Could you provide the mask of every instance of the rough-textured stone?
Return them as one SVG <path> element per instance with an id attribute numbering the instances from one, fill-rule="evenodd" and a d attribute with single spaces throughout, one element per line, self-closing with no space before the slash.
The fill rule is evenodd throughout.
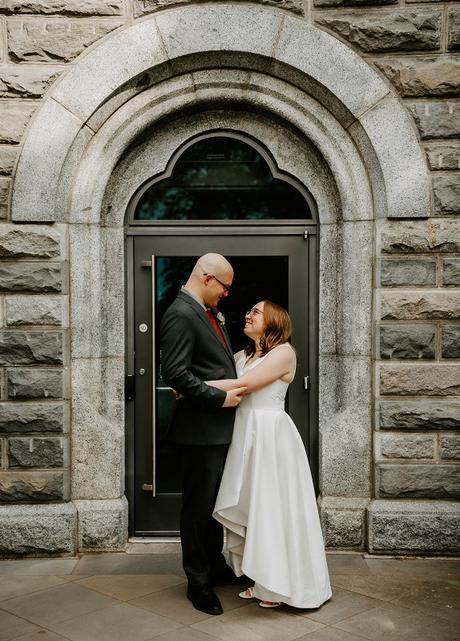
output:
<path id="1" fill-rule="evenodd" d="M 380 356 L 384 359 L 396 358 L 403 359 L 429 359 L 435 357 L 435 326 L 431 325 L 411 325 L 395 326 L 380 326 Z"/>
<path id="2" fill-rule="evenodd" d="M 423 58 L 413 58 L 405 57 L 386 59 L 379 59 L 375 61 L 376 66 L 386 75 L 395 87 L 400 95 L 405 97 L 452 96 L 457 97 L 460 89 L 460 60 L 452 56 L 434 56 Z"/>
<path id="3" fill-rule="evenodd" d="M 434 458 L 435 448 L 435 437 L 430 435 L 413 435 L 409 433 L 404 435 L 386 434 L 379 434 L 378 440 L 380 457 L 385 458 L 420 459 Z"/>
<path id="4" fill-rule="evenodd" d="M 432 320 L 437 319 L 441 320 L 446 319 L 460 319 L 460 292 L 455 292 L 451 290 L 431 292 L 424 293 L 416 292 L 408 292 L 382 291 L 381 298 L 381 316 L 383 320 L 420 320 L 427 319 Z"/>
<path id="5" fill-rule="evenodd" d="M 10 185 L 10 179 L 4 178 L 0 178 L 0 218 L 6 218 L 7 215 L 8 201 Z"/>
<path id="6" fill-rule="evenodd" d="M 391 365 L 382 365 L 380 369 L 380 380 L 381 394 L 404 395 L 433 395 L 440 396 L 460 394 L 460 365 L 441 364 L 419 365 Z"/>
<path id="7" fill-rule="evenodd" d="M 71 502 L 52 505 L 6 505 L 0 506 L 0 555 L 17 557 L 19 555 L 44 556 L 75 555 L 76 549 L 77 515 L 75 507 Z"/>
<path id="8" fill-rule="evenodd" d="M 18 147 L 11 145 L 0 145 L 0 175 L 9 175 L 12 173 L 19 151 Z"/>
<path id="9" fill-rule="evenodd" d="M 442 358 L 460 358 L 460 324 L 455 326 L 442 326 L 441 340 Z"/>
<path id="10" fill-rule="evenodd" d="M 64 473 L 55 471 L 51 472 L 47 472 L 43 471 L 39 472 L 26 471 L 22 472 L 16 471 L 12 472 L 6 471 L 0 473 L 0 501 L 7 502 L 14 502 L 29 501 L 33 502 L 50 501 L 59 501 L 65 499 L 68 493 L 65 488 Z"/>
<path id="11" fill-rule="evenodd" d="M 42 258 L 50 258 L 59 256 L 60 250 L 60 237 L 58 232 L 51 228 L 43 226 L 31 228 L 32 227 L 19 227 L 15 225 L 2 225 L 0 228 L 0 258 L 10 257 L 21 258 L 25 257 Z"/>
<path id="12" fill-rule="evenodd" d="M 460 214 L 460 174 L 451 174 L 447 175 L 438 175 L 433 177 L 433 187 L 435 207 L 435 211 L 437 215 L 456 214 Z"/>
<path id="13" fill-rule="evenodd" d="M 383 498 L 400 498 L 404 497 L 417 498 L 447 498 L 451 499 L 460 498 L 460 469 L 458 465 L 426 464 L 407 465 L 389 464 L 379 464 L 377 468 L 379 495 Z"/>
<path id="14" fill-rule="evenodd" d="M 20 263 L 6 263 L 4 262 L 0 264 L 0 291 L 4 292 L 11 291 L 50 292 L 60 292 L 62 289 L 62 270 L 60 264 Z"/>
<path id="15" fill-rule="evenodd" d="M 63 345 L 62 334 L 58 332 L 46 332 L 32 331 L 28 332 L 12 331 L 4 331 L 0 333 L 0 365 L 27 364 L 39 363 L 42 364 L 61 364 L 63 361 Z"/>
<path id="16" fill-rule="evenodd" d="M 61 370 L 55 369 L 36 368 L 32 369 L 15 368 L 7 370 L 7 383 L 8 397 L 22 399 L 49 398 L 62 398 L 63 394 L 63 374 Z"/>
<path id="17" fill-rule="evenodd" d="M 443 262 L 443 285 L 454 286 L 460 285 L 460 259 L 445 259 Z"/>
<path id="18" fill-rule="evenodd" d="M 121 25 L 115 22 L 87 22 L 75 21 L 68 23 L 64 23 L 53 21 L 24 20 L 23 22 L 11 21 L 7 22 L 8 38 L 8 49 L 11 59 L 17 62 L 29 61 L 48 62 L 69 62 L 77 56 L 87 47 Z"/>
<path id="19" fill-rule="evenodd" d="M 8 441 L 8 465 L 10 468 L 15 467 L 61 467 L 64 463 L 64 448 L 67 442 L 62 438 L 55 438 L 30 437 L 26 438 L 10 438 Z"/>
<path id="20" fill-rule="evenodd" d="M 9 403 L 0 403 L 0 433 L 40 433 L 51 432 L 62 433 L 64 430 L 64 407 L 62 404 L 50 403 L 35 403 L 31 402 L 25 403 L 11 402 Z"/>
<path id="21" fill-rule="evenodd" d="M 429 166 L 431 170 L 445 170 L 460 169 L 460 145 L 451 144 L 437 145 L 433 144 L 426 148 L 426 150 Z"/>
<path id="22" fill-rule="evenodd" d="M 374 553 L 417 554 L 443 555 L 460 553 L 460 540 L 458 534 L 460 530 L 460 507 L 451 502 L 433 501 L 433 502 L 381 500 L 373 502 L 368 512 L 369 518 L 369 552 Z"/>
<path id="23" fill-rule="evenodd" d="M 30 295 L 28 296 L 7 296 L 5 300 L 5 321 L 7 326 L 41 325 L 62 326 L 64 323 L 64 309 L 66 302 L 64 297 Z"/>
<path id="24" fill-rule="evenodd" d="M 441 12 L 436 10 L 400 11 L 395 10 L 390 13 L 363 12 L 351 13 L 318 14 L 314 17 L 316 23 L 330 30 L 362 50 L 372 52 L 394 51 L 437 50 L 440 45 L 440 32 Z"/>
<path id="25" fill-rule="evenodd" d="M 408 105 L 423 139 L 459 137 L 460 133 L 460 102 L 457 100 L 448 100 L 450 101 L 417 103 Z"/>
<path id="26" fill-rule="evenodd" d="M 447 435 L 445 436 L 441 436 L 439 440 L 439 447 L 440 455 L 441 459 L 453 459 L 457 460 L 460 459 L 460 437 L 457 435 Z"/>
<path id="27" fill-rule="evenodd" d="M 126 546 L 128 531 L 128 507 L 126 497 L 110 500 L 78 500 L 74 502 L 78 512 L 78 551 L 115 550 L 123 550 Z"/>
<path id="28" fill-rule="evenodd" d="M 2 105 L 2 116 L 0 120 L 0 143 L 15 144 L 20 142 L 28 122 L 31 116 L 36 109 L 36 105 L 9 102 Z"/>
<path id="29" fill-rule="evenodd" d="M 380 427 L 386 429 L 460 429 L 460 401 L 446 399 L 437 401 L 428 400 L 400 401 L 384 400 L 380 401 Z"/>
<path id="30" fill-rule="evenodd" d="M 36 68 L 18 67 L 18 65 L 11 65 L 6 67 L 0 68 L 0 97 L 9 98 L 41 98 L 52 83 L 60 74 L 63 70 L 63 67 L 44 67 Z"/>
<path id="31" fill-rule="evenodd" d="M 329 497 L 322 496 L 319 500 L 319 508 L 323 533 L 324 534 L 325 544 L 327 548 L 349 549 L 363 549 L 364 545 L 365 537 L 364 525 L 365 521 L 365 512 L 368 502 L 364 500 Z"/>
<path id="32" fill-rule="evenodd" d="M 190 4 L 190 0 L 134 0 L 134 15 L 137 17 L 156 11 L 169 6 L 176 6 L 179 4 Z M 277 7 L 302 15 L 304 12 L 302 0 L 256 0 L 257 4 L 265 4 Z"/>
<path id="33" fill-rule="evenodd" d="M 458 8 L 451 8 L 449 12 L 448 23 L 448 29 L 449 33 L 448 40 L 448 46 L 449 50 L 460 50 L 460 12 Z"/>
<path id="34" fill-rule="evenodd" d="M 434 286 L 436 283 L 436 260 L 432 259 L 403 259 L 389 260 L 381 259 L 380 281 L 382 286 L 419 286 L 430 285 Z"/>
<path id="35" fill-rule="evenodd" d="M 0 8 L 0 12 L 11 14 L 51 14 L 93 16 L 99 15 L 103 16 L 112 15 L 118 15 L 122 12 L 123 4 L 123 0 L 3 0 Z"/>
<path id="36" fill-rule="evenodd" d="M 460 221 L 454 220 L 450 221 L 432 220 L 422 221 L 386 222 L 381 233 L 381 249 L 383 253 L 388 253 L 449 252 L 460 252 Z"/>
<path id="37" fill-rule="evenodd" d="M 357 6 L 368 5 L 370 6 L 375 5 L 381 5 L 396 4 L 399 0 L 314 0 L 313 4 L 316 7 Z"/>

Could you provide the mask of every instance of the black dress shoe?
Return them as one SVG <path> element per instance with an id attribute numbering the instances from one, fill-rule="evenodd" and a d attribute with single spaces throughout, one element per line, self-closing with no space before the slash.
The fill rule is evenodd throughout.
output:
<path id="1" fill-rule="evenodd" d="M 223 613 L 223 609 L 219 599 L 210 586 L 193 586 L 189 585 L 187 591 L 187 597 L 192 603 L 195 609 L 211 615 L 219 615 Z"/>
<path id="2" fill-rule="evenodd" d="M 211 576 L 211 582 L 213 586 L 228 585 L 251 585 L 251 579 L 244 575 L 237 577 L 231 568 L 227 566 L 227 568 Z"/>

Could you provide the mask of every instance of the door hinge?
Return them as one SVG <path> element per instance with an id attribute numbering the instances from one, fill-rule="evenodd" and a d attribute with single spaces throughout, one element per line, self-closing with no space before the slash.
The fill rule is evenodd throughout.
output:
<path id="1" fill-rule="evenodd" d="M 304 379 L 304 388 L 305 390 L 309 390 L 310 388 L 310 376 L 305 376 Z"/>
<path id="2" fill-rule="evenodd" d="M 309 233 L 309 231 L 308 230 L 304 230 L 304 239 L 308 239 Z"/>

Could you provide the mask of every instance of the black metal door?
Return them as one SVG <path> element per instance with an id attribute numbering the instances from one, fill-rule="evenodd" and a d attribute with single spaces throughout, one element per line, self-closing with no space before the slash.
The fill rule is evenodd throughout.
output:
<path id="1" fill-rule="evenodd" d="M 180 491 L 180 473 L 175 448 L 166 441 L 165 436 L 175 401 L 173 393 L 162 381 L 158 334 L 162 315 L 176 295 L 198 257 L 206 252 L 217 252 L 227 256 L 236 271 L 231 295 L 221 302 L 220 308 L 224 314 L 235 353 L 245 345 L 245 337 L 242 331 L 245 311 L 262 299 L 270 299 L 289 309 L 293 322 L 293 344 L 297 352 L 298 364 L 297 375 L 289 390 L 288 410 L 298 428 L 309 455 L 313 476 L 317 477 L 316 360 L 316 229 L 312 226 L 307 235 L 304 228 L 286 228 L 244 229 L 240 236 L 234 228 L 229 234 L 216 235 L 209 229 L 194 229 L 151 234 L 146 229 L 133 231 L 134 236 L 128 236 L 127 256 L 128 310 L 128 402 L 127 406 L 128 428 L 128 482 L 131 536 L 175 536 L 179 529 Z"/>

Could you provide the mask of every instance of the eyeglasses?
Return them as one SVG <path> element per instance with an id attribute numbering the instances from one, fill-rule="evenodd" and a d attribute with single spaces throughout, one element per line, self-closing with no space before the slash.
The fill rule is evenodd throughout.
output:
<path id="1" fill-rule="evenodd" d="M 245 313 L 245 316 L 255 316 L 261 314 L 263 314 L 263 311 L 257 308 L 252 308 Z"/>
<path id="2" fill-rule="evenodd" d="M 204 277 L 205 276 L 209 275 L 217 281 L 225 290 L 228 294 L 230 291 L 231 285 L 227 285 L 221 281 L 215 276 L 206 272 L 203 272 Z"/>

